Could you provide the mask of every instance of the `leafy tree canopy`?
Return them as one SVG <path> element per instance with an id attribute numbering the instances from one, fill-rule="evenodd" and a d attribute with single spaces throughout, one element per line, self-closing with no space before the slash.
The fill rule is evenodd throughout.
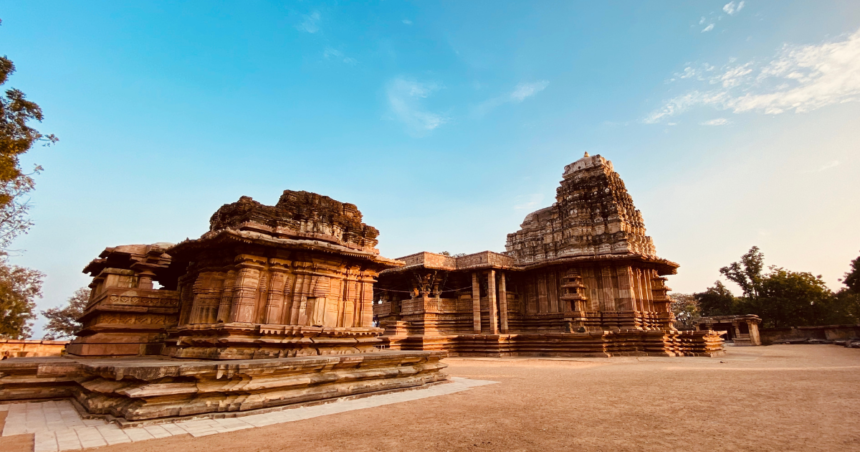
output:
<path id="1" fill-rule="evenodd" d="M 764 254 L 754 245 L 740 260 L 720 269 L 720 273 L 729 280 L 738 284 L 743 292 L 743 297 L 736 297 L 719 281 L 705 291 L 694 295 L 703 316 L 756 314 L 762 318 L 763 326 L 768 328 L 850 323 L 855 324 L 860 323 L 860 294 L 854 297 L 848 281 L 855 283 L 859 278 L 860 257 L 852 262 L 852 271 L 847 274 L 845 283 L 850 288 L 836 295 L 827 287 L 821 276 L 806 272 L 797 272 L 771 265 L 764 273 Z"/>
<path id="2" fill-rule="evenodd" d="M 833 295 L 819 275 L 817 276 L 807 272 L 796 272 L 777 267 L 770 267 L 770 272 L 762 279 L 760 297 L 751 301 L 749 310 L 755 310 L 760 317 L 767 320 L 766 324 L 775 327 L 782 327 L 816 325 L 824 324 L 832 307 Z"/>
<path id="3" fill-rule="evenodd" d="M 850 267 L 850 271 L 846 273 L 842 283 L 847 286 L 848 290 L 860 294 L 860 257 L 857 257 L 851 262 Z"/>
<path id="4" fill-rule="evenodd" d="M 20 157 L 27 152 L 39 141 L 47 145 L 57 142 L 57 138 L 52 135 L 44 135 L 29 125 L 34 121 L 42 121 L 43 113 L 37 104 L 27 99 L 23 92 L 15 88 L 8 88 L 0 97 L 0 337 L 13 338 L 24 338 L 30 335 L 35 306 L 35 299 L 40 297 L 43 274 L 37 271 L 11 265 L 7 259 L 9 246 L 17 236 L 27 232 L 32 225 L 27 215 L 29 206 L 25 197 L 34 187 L 34 181 L 31 176 L 42 169 L 37 164 L 29 174 L 20 167 Z M 0 59 L 0 86 L 4 86 L 15 70 L 15 64 L 3 55 Z"/>
<path id="5" fill-rule="evenodd" d="M 87 286 L 77 289 L 64 306 L 53 308 L 40 312 L 49 320 L 46 329 L 47 333 L 45 338 L 50 340 L 73 337 L 81 328 L 82 325 L 77 321 L 83 314 L 89 300 L 90 290 Z"/>
<path id="6" fill-rule="evenodd" d="M 8 264 L 4 258 L 0 258 L 0 338 L 13 339 L 23 339 L 31 336 L 31 323 L 34 318 L 35 299 L 41 297 L 42 280 L 44 275 L 38 271 Z"/>
<path id="7" fill-rule="evenodd" d="M 762 273 L 764 265 L 764 256 L 757 246 L 753 246 L 747 253 L 742 256 L 740 262 L 734 262 L 728 266 L 720 268 L 720 273 L 729 280 L 739 285 L 743 291 L 744 295 L 749 298 L 756 298 L 759 294 L 763 277 Z"/>
<path id="8" fill-rule="evenodd" d="M 738 309 L 737 305 L 738 301 L 731 292 L 721 281 L 717 280 L 713 287 L 706 288 L 705 292 L 693 294 L 699 306 L 702 316 L 732 315 L 737 313 Z"/>
<path id="9" fill-rule="evenodd" d="M 695 329 L 696 323 L 701 316 L 699 304 L 694 295 L 678 293 L 673 293 L 669 295 L 671 302 L 671 309 L 675 317 L 675 324 L 678 329 L 689 330 Z"/>

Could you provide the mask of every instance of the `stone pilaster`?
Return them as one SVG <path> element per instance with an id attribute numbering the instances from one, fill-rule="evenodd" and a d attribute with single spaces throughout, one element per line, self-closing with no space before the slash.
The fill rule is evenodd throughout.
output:
<path id="1" fill-rule="evenodd" d="M 361 296 L 360 313 L 356 315 L 356 318 L 361 320 L 356 326 L 363 327 L 373 327 L 373 278 L 365 278 L 361 284 L 362 292 Z"/>
<path id="2" fill-rule="evenodd" d="M 600 267 L 600 276 L 602 279 L 602 297 L 604 301 L 603 308 L 606 311 L 616 311 L 615 292 L 613 288 L 612 275 L 612 268 L 607 266 L 608 267 Z"/>
<path id="3" fill-rule="evenodd" d="M 274 268 L 271 271 L 271 278 L 265 310 L 265 317 L 264 322 L 267 324 L 278 324 L 281 322 L 284 299 L 284 288 L 287 278 L 286 270 Z"/>
<path id="4" fill-rule="evenodd" d="M 284 287 L 283 300 L 283 305 L 280 324 L 291 324 L 292 315 L 293 295 L 295 290 L 294 288 L 296 280 L 296 274 L 291 272 L 286 274 L 286 279 Z"/>
<path id="5" fill-rule="evenodd" d="M 616 267 L 616 275 L 618 282 L 619 300 L 619 305 L 615 309 L 629 311 L 635 311 L 633 289 L 633 277 L 631 267 L 628 265 Z"/>
<path id="6" fill-rule="evenodd" d="M 472 275 L 472 290 L 473 312 L 473 330 L 476 334 L 480 334 L 481 330 L 481 317 L 480 294 L 479 276 L 477 272 L 473 272 Z"/>
<path id="7" fill-rule="evenodd" d="M 289 324 L 294 325 L 300 325 L 299 321 L 301 316 L 302 307 L 305 291 L 306 282 L 309 276 L 303 271 L 299 271 L 296 273 L 291 306 L 291 311 Z"/>
<path id="8" fill-rule="evenodd" d="M 231 270 L 226 273 L 223 284 L 223 285 L 216 321 L 225 323 L 229 321 L 230 317 L 230 313 L 234 287 L 236 279 L 236 270 Z"/>
<path id="9" fill-rule="evenodd" d="M 237 275 L 232 301 L 230 322 L 253 323 L 258 292 L 257 291 L 261 272 L 259 267 L 251 263 L 242 263 Z"/>

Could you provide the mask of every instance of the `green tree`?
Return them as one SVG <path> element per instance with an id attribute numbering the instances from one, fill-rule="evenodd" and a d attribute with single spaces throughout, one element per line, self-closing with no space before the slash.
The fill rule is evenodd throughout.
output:
<path id="1" fill-rule="evenodd" d="M 32 224 L 27 217 L 28 205 L 24 198 L 34 187 L 34 181 L 31 176 L 42 169 L 37 164 L 30 173 L 25 173 L 20 164 L 20 157 L 31 149 L 36 142 L 51 144 L 56 142 L 57 138 L 52 135 L 44 135 L 29 125 L 32 120 L 41 122 L 43 118 L 41 108 L 34 102 L 27 100 L 23 92 L 14 88 L 10 88 L 5 91 L 5 95 L 0 97 L 0 248 L 6 249 L 15 237 L 28 231 Z M 15 67 L 11 60 L 5 57 L 0 57 L 0 86 L 4 85 L 15 71 Z"/>
<path id="2" fill-rule="evenodd" d="M 45 328 L 47 332 L 45 338 L 50 340 L 73 337 L 83 326 L 77 321 L 83 314 L 89 300 L 90 290 L 88 287 L 82 287 L 77 290 L 68 300 L 65 306 L 53 308 L 40 312 L 48 319 L 48 323 Z"/>
<path id="3" fill-rule="evenodd" d="M 743 297 L 735 298 L 719 281 L 703 293 L 695 294 L 703 315 L 755 314 L 761 316 L 764 327 L 784 327 L 847 323 L 857 323 L 860 316 L 860 300 L 852 297 L 850 287 L 837 295 L 830 291 L 820 276 L 807 272 L 797 272 L 774 266 L 768 267 L 768 272 L 764 272 L 764 254 L 754 245 L 740 260 L 720 269 L 720 273 L 729 280 L 738 284 L 743 291 Z M 852 271 L 846 274 L 846 280 L 855 281 L 860 262 L 860 258 L 852 262 Z"/>
<path id="4" fill-rule="evenodd" d="M 860 293 L 856 293 L 850 290 L 842 289 L 834 295 L 829 308 L 825 315 L 824 324 L 860 324 Z"/>
<path id="5" fill-rule="evenodd" d="M 709 287 L 704 292 L 692 294 L 696 300 L 702 316 L 710 316 L 729 315 L 736 314 L 738 310 L 737 305 L 738 301 L 731 292 L 721 281 L 717 280 L 713 287 Z"/>
<path id="6" fill-rule="evenodd" d="M 860 294 L 860 257 L 856 257 L 850 264 L 851 270 L 845 274 L 845 276 L 842 281 L 849 291 Z"/>
<path id="7" fill-rule="evenodd" d="M 671 302 L 671 309 L 675 317 L 675 327 L 682 330 L 690 330 L 695 329 L 696 323 L 701 316 L 698 302 L 694 295 L 677 293 L 673 293 L 669 295 Z"/>
<path id="8" fill-rule="evenodd" d="M 859 257 L 850 262 L 850 270 L 841 281 L 846 287 L 835 294 L 831 310 L 831 315 L 827 323 L 834 324 L 846 323 L 853 324 L 860 324 L 860 257 Z"/>
<path id="9" fill-rule="evenodd" d="M 0 256 L 0 338 L 13 339 L 23 339 L 30 336 L 32 321 L 35 317 L 35 299 L 41 297 L 41 288 L 44 275 L 38 271 L 8 264 L 4 258 Z"/>
<path id="10" fill-rule="evenodd" d="M 832 318 L 831 311 L 833 307 L 833 294 L 819 275 L 817 276 L 807 272 L 794 272 L 778 267 L 772 266 L 769 273 L 762 278 L 759 298 L 751 301 L 751 309 L 762 318 L 767 327 L 783 327 L 817 325 L 824 324 L 826 318 Z"/>
<path id="11" fill-rule="evenodd" d="M 42 272 L 11 265 L 8 261 L 8 248 L 16 237 L 27 232 L 32 225 L 27 215 L 29 206 L 25 197 L 34 187 L 33 175 L 41 171 L 37 164 L 29 174 L 20 167 L 20 157 L 27 152 L 38 142 L 48 145 L 56 142 L 57 138 L 52 135 L 44 135 L 29 125 L 34 121 L 42 122 L 43 114 L 38 104 L 26 99 L 24 93 L 15 88 L 8 88 L 0 97 L 0 317 L 0 336 L 10 338 L 21 338 L 29 336 L 35 308 L 35 299 L 41 296 Z M 0 86 L 4 86 L 15 70 L 15 65 L 4 55 L 0 60 Z"/>
<path id="12" fill-rule="evenodd" d="M 754 299 L 758 297 L 760 291 L 763 278 L 762 272 L 764 267 L 764 256 L 757 246 L 753 246 L 747 253 L 742 256 L 740 262 L 735 262 L 719 270 L 721 274 L 729 280 L 738 284 L 741 288 L 745 297 L 750 299 Z"/>

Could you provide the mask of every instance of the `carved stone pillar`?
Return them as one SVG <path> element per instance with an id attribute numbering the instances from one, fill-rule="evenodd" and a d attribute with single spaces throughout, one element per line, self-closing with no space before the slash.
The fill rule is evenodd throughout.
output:
<path id="1" fill-rule="evenodd" d="M 216 272 L 206 272 L 201 272 L 197 277 L 192 287 L 193 295 L 193 303 L 191 312 L 190 323 L 216 323 L 218 304 L 220 300 L 222 285 L 222 280 Z"/>
<path id="2" fill-rule="evenodd" d="M 253 323 L 258 292 L 257 292 L 260 276 L 260 269 L 257 265 L 243 263 L 238 271 L 233 293 L 230 322 Z"/>
<path id="3" fill-rule="evenodd" d="M 360 315 L 356 315 L 356 319 L 360 319 L 360 323 L 356 326 L 365 327 L 373 327 L 373 277 L 364 280 L 361 284 L 362 290 L 360 307 L 361 309 Z"/>
<path id="4" fill-rule="evenodd" d="M 637 311 L 643 311 L 647 310 L 644 292 L 644 286 L 642 274 L 642 270 L 638 268 L 635 271 L 635 289 L 636 298 L 635 303 Z"/>
<path id="5" fill-rule="evenodd" d="M 635 298 L 633 292 L 634 282 L 631 267 L 627 265 L 616 267 L 616 273 L 619 289 L 619 299 L 620 305 L 616 307 L 619 310 L 635 311 Z"/>
<path id="6" fill-rule="evenodd" d="M 273 268 L 271 272 L 271 279 L 265 309 L 265 324 L 280 324 L 282 316 L 282 310 L 284 299 L 284 287 L 286 283 L 287 275 L 286 271 L 282 269 Z"/>
<path id="7" fill-rule="evenodd" d="M 149 270 L 143 270 L 138 273 L 138 288 L 140 289 L 149 290 L 153 289 L 153 280 L 155 273 Z"/>
<path id="8" fill-rule="evenodd" d="M 481 334 L 481 317 L 480 294 L 479 276 L 477 272 L 472 272 L 472 290 L 473 312 L 473 331 L 477 334 Z"/>
<path id="9" fill-rule="evenodd" d="M 333 312 L 328 302 L 329 278 L 325 276 L 317 275 L 312 275 L 308 295 L 306 299 L 305 307 L 306 325 L 313 326 L 336 326 L 337 306 L 335 303 Z"/>
<path id="10" fill-rule="evenodd" d="M 500 272 L 499 285 L 499 305 L 501 325 L 501 332 L 505 334 L 509 333 L 508 332 L 508 318 L 507 297 L 505 274 L 502 272 Z"/>
<path id="11" fill-rule="evenodd" d="M 301 313 L 303 310 L 303 306 L 306 295 L 305 294 L 307 282 L 310 276 L 310 275 L 302 270 L 296 273 L 291 306 L 291 311 L 289 324 L 294 325 L 305 324 L 300 322 Z"/>
<path id="12" fill-rule="evenodd" d="M 613 311 L 617 310 L 615 300 L 615 295 L 612 282 L 612 268 L 607 266 L 608 267 L 600 267 L 600 276 L 602 279 L 604 306 L 604 311 Z"/>
<path id="13" fill-rule="evenodd" d="M 230 313 L 234 287 L 236 278 L 236 270 L 231 270 L 226 273 L 224 280 L 221 297 L 217 315 L 216 322 L 222 322 L 227 323 L 230 319 Z"/>
<path id="14" fill-rule="evenodd" d="M 357 280 L 357 276 L 354 273 L 349 275 L 347 280 L 344 281 L 343 312 L 343 326 L 353 326 L 355 323 L 355 318 L 356 312 L 361 310 L 363 283 Z"/>
<path id="15" fill-rule="evenodd" d="M 654 311 L 652 285 L 652 281 L 651 281 L 653 270 L 647 269 L 643 271 L 643 292 L 645 300 L 645 310 L 650 311 Z"/>
<path id="16" fill-rule="evenodd" d="M 495 271 L 491 269 L 488 274 L 488 296 L 489 318 L 489 334 L 498 334 L 498 318 L 496 302 L 496 290 Z"/>
<path id="17" fill-rule="evenodd" d="M 294 288 L 296 280 L 296 275 L 293 273 L 287 273 L 286 282 L 285 280 L 283 299 L 284 301 L 281 316 L 280 324 L 290 324 L 292 319 L 292 313 L 293 297 L 295 289 Z"/>

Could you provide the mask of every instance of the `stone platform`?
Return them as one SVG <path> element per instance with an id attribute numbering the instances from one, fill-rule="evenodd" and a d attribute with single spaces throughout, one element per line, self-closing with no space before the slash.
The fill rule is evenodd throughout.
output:
<path id="1" fill-rule="evenodd" d="M 648 331 L 629 330 L 577 333 L 508 334 L 415 335 L 403 336 L 387 336 L 382 338 L 391 350 L 446 350 L 450 356 L 485 357 L 533 356 L 538 357 L 603 357 L 626 356 L 695 356 L 716 357 L 725 355 L 720 335 L 712 331 L 700 331 L 656 330 Z"/>
<path id="2" fill-rule="evenodd" d="M 0 401 L 72 398 L 90 415 L 102 416 L 123 425 L 160 419 L 238 413 L 292 405 L 310 403 L 349 396 L 420 387 L 448 379 L 442 371 L 447 366 L 440 361 L 447 353 L 436 351 L 388 351 L 374 353 L 318 356 L 295 358 L 218 361 L 182 360 L 151 356 L 113 359 L 71 358 L 23 358 L 6 360 L 0 363 Z"/>

